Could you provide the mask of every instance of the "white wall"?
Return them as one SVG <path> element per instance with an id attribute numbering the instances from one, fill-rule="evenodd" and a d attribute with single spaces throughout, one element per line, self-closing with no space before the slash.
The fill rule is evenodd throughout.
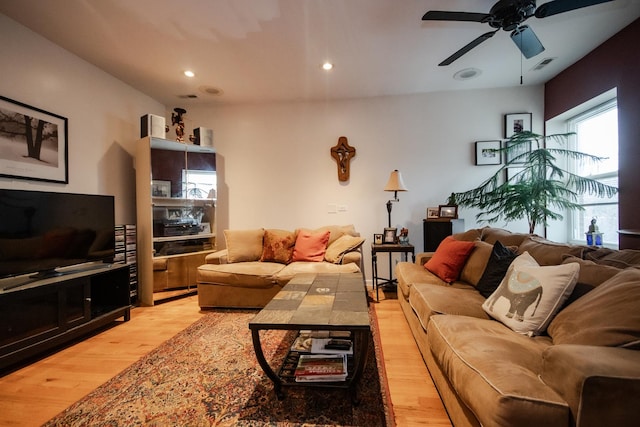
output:
<path id="1" fill-rule="evenodd" d="M 152 99 L 6 17 L 0 13 L 0 95 L 68 118 L 69 184 L 49 183 L 0 177 L 0 188 L 40 190 L 79 193 L 116 195 L 116 223 L 135 223 L 135 173 L 133 166 L 134 145 L 139 136 L 139 117 L 147 113 L 164 114 L 165 107 Z"/>
<path id="2" fill-rule="evenodd" d="M 219 107 L 189 107 L 185 117 L 186 129 L 202 126 L 212 128 L 219 161 L 218 172 L 219 193 L 218 230 L 259 227 L 293 229 L 297 227 L 315 227 L 327 224 L 355 224 L 370 245 L 373 233 L 380 233 L 387 224 L 386 201 L 394 196 L 383 189 L 392 169 L 400 169 L 409 192 L 399 193 L 400 203 L 393 203 L 392 226 L 409 228 L 410 240 L 419 252 L 423 249 L 422 223 L 427 207 L 444 204 L 450 192 L 468 190 L 490 176 L 498 166 L 474 166 L 474 141 L 502 139 L 505 113 L 533 112 L 533 131 L 542 132 L 543 87 L 538 86 L 491 90 L 463 91 L 330 102 L 269 104 Z M 330 148 L 336 144 L 340 136 L 345 136 L 357 152 L 351 164 L 351 179 L 345 183 L 338 182 L 336 163 L 330 155 Z M 460 213 L 467 228 L 476 227 L 475 212 L 464 208 Z M 331 214 L 327 212 L 327 204 L 347 205 L 348 211 Z M 511 230 L 526 232 L 528 227 L 524 224 L 509 224 Z"/>
<path id="3" fill-rule="evenodd" d="M 164 106 L 0 14 L 0 95 L 67 117 L 69 121 L 69 185 L 0 178 L 0 188 L 34 189 L 99 194 L 114 194 L 116 198 L 116 221 L 121 224 L 135 221 L 135 193 L 133 161 L 134 146 L 139 134 L 139 117 L 148 113 L 164 115 L 170 124 L 170 111 L 177 106 L 186 107 L 186 130 L 201 126 L 214 129 L 218 154 L 219 194 L 218 233 L 227 228 L 275 227 L 287 229 L 353 223 L 367 240 L 367 248 L 374 233 L 381 233 L 387 223 L 386 202 L 393 194 L 382 191 L 390 172 L 399 168 L 410 191 L 399 194 L 400 202 L 393 205 L 392 226 L 409 228 L 409 238 L 419 251 L 423 248 L 422 223 L 427 207 L 444 203 L 451 192 L 469 190 L 491 175 L 493 166 L 474 166 L 474 141 L 500 139 L 503 134 L 503 115 L 507 113 L 533 112 L 533 131 L 542 132 L 543 86 L 454 92 L 327 102 L 198 107 L 186 105 Z M 358 151 L 351 164 L 351 179 L 345 183 L 338 182 L 336 164 L 329 151 L 344 135 Z M 475 211 L 460 210 L 468 228 L 475 227 Z M 347 205 L 347 212 L 327 213 L 327 204 Z M 527 231 L 525 224 L 509 224 L 513 231 Z"/>

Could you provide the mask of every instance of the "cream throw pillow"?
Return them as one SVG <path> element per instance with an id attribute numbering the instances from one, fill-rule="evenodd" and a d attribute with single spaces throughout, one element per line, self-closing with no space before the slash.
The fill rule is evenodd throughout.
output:
<path id="1" fill-rule="evenodd" d="M 528 252 L 524 252 L 513 261 L 500 285 L 496 290 L 484 303 L 482 307 L 490 316 L 504 324 L 516 332 L 532 336 L 542 334 L 573 290 L 578 278 L 580 267 L 578 263 L 572 263 L 554 266 L 540 266 Z"/>
<path id="2" fill-rule="evenodd" d="M 345 253 L 353 250 L 360 246 L 364 242 L 364 238 L 347 235 L 343 235 L 328 246 L 325 255 L 325 260 L 332 263 L 340 264 Z"/>
<path id="3" fill-rule="evenodd" d="M 259 261 L 261 257 L 263 249 L 263 244 L 264 228 L 252 230 L 224 230 L 226 245 L 228 252 L 228 262 L 231 263 L 251 261 Z"/>

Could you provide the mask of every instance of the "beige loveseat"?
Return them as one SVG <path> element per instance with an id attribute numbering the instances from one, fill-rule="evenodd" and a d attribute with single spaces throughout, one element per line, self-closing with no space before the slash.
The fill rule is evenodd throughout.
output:
<path id="1" fill-rule="evenodd" d="M 497 228 L 482 228 L 452 236 L 457 241 L 472 241 L 473 247 L 456 280 L 449 284 L 425 268 L 423 263 L 435 257 L 434 253 L 419 254 L 415 263 L 400 263 L 396 266 L 399 302 L 454 426 L 612 426 L 635 425 L 640 417 L 640 272 L 640 251 L 627 250 L 621 251 L 557 244 L 534 235 L 514 234 Z M 520 327 L 541 312 L 540 299 L 527 301 L 527 310 L 518 310 L 516 294 L 504 295 L 505 284 L 527 271 L 552 273 L 551 282 L 563 274 L 576 285 L 561 287 L 565 294 L 548 313 L 541 330 L 534 333 L 515 332 L 510 326 Z M 492 312 L 501 321 L 495 320 L 486 310 L 501 303 L 508 314 Z M 497 283 L 495 276 L 504 277 L 507 264 L 506 281 Z M 493 292 L 486 286 L 490 281 L 499 288 Z M 478 291 L 479 286 L 490 297 L 486 298 Z M 541 266 L 533 267 L 529 256 Z M 507 249 L 516 253 L 509 256 Z"/>
<path id="2" fill-rule="evenodd" d="M 331 225 L 312 230 L 298 229 L 293 231 L 274 229 L 225 230 L 226 249 L 209 254 L 206 258 L 206 264 L 199 266 L 197 272 L 198 298 L 200 307 L 264 307 L 294 275 L 302 273 L 355 273 L 362 272 L 364 285 L 364 275 L 361 246 L 364 241 L 352 225 Z"/>

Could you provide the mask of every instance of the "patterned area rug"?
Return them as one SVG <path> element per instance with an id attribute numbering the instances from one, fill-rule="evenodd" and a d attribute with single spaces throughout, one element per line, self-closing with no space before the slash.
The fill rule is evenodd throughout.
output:
<path id="1" fill-rule="evenodd" d="M 328 425 L 349 426 L 376 426 L 395 425 L 383 365 L 377 361 L 383 361 L 374 309 L 371 309 L 372 326 L 374 338 L 359 389 L 360 405 L 353 406 L 346 390 L 319 389 L 295 387 L 285 388 L 286 396 L 281 402 L 274 396 L 273 385 L 258 365 L 254 353 L 248 323 L 256 311 L 219 310 L 209 311 L 200 319 L 48 422 L 46 426 L 314 426 Z M 279 366 L 293 339 L 293 332 L 281 331 L 264 331 L 262 339 L 265 356 L 273 366 Z"/>

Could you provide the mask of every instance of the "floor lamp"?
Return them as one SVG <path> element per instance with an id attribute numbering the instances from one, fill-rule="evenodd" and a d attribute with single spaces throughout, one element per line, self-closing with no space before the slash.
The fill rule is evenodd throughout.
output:
<path id="1" fill-rule="evenodd" d="M 388 201 L 386 205 L 388 214 L 388 227 L 391 228 L 391 220 L 392 202 L 398 202 L 399 200 L 397 196 L 397 191 L 408 191 L 403 181 L 401 173 L 397 170 L 392 171 L 388 181 L 383 191 L 394 191 L 394 198 Z"/>

